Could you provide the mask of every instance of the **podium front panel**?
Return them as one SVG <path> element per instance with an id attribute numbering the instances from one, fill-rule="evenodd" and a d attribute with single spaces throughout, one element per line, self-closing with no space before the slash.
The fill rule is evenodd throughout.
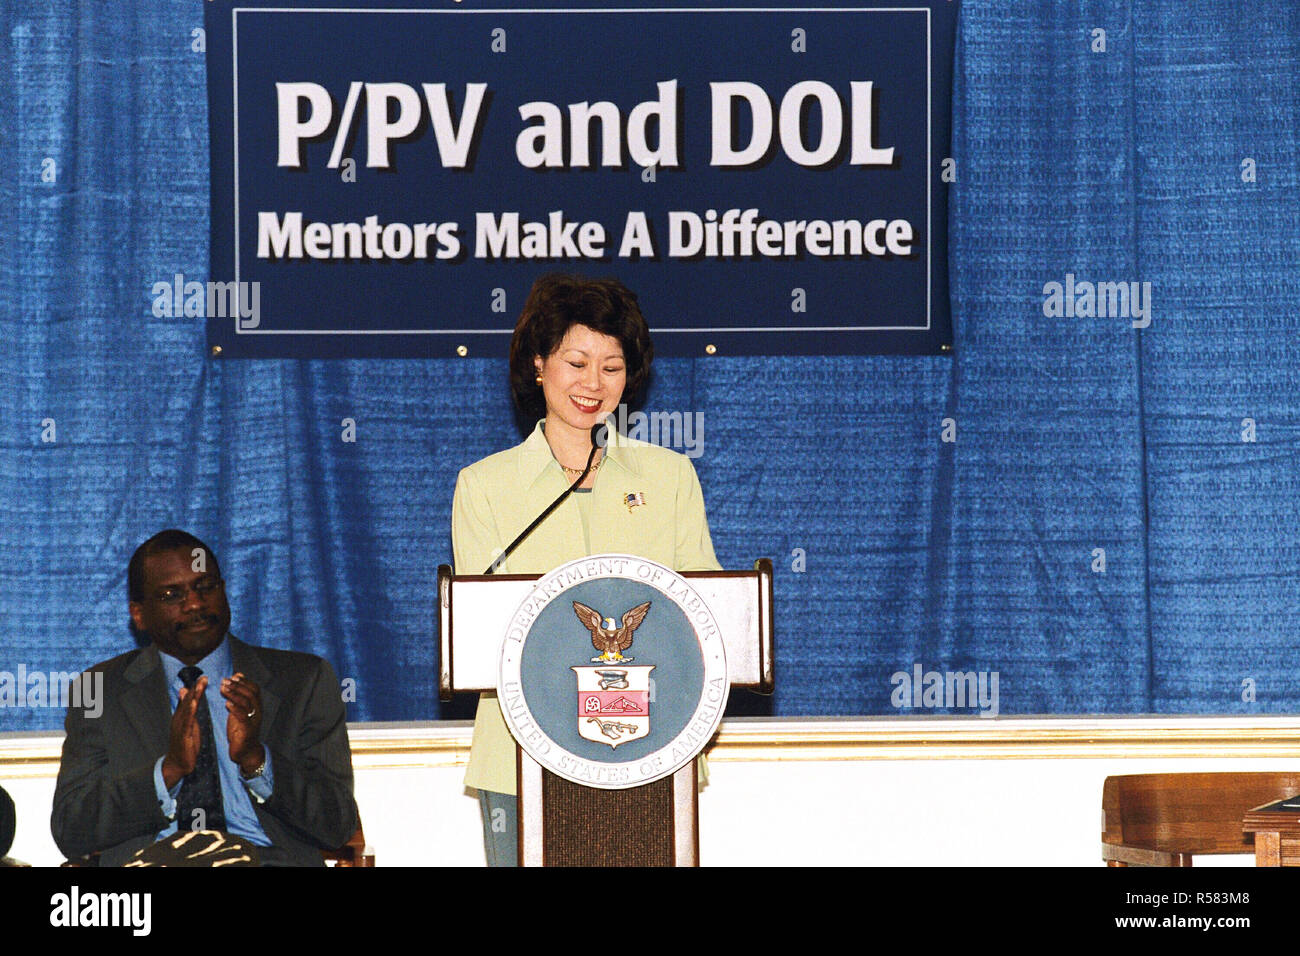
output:
<path id="1" fill-rule="evenodd" d="M 553 775 L 516 747 L 519 800 L 519 861 L 522 866 L 624 867 L 629 866 L 699 866 L 697 767 L 695 759 L 670 776 L 639 787 L 611 790 L 586 787 Z"/>

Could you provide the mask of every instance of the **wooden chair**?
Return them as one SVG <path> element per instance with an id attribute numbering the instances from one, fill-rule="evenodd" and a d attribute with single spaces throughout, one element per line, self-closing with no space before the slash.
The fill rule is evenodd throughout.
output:
<path id="1" fill-rule="evenodd" d="M 338 849 L 326 851 L 321 851 L 327 866 L 342 867 L 375 867 L 375 855 L 373 851 L 366 843 L 362 827 L 359 820 L 357 829 L 348 842 Z"/>
<path id="2" fill-rule="evenodd" d="M 1193 854 L 1238 854 L 1254 852 L 1253 837 L 1242 832 L 1243 817 L 1249 809 L 1300 793 L 1300 773 L 1181 773 L 1114 776 L 1105 778 L 1103 793 L 1102 857 L 1108 866 L 1192 866 Z"/>

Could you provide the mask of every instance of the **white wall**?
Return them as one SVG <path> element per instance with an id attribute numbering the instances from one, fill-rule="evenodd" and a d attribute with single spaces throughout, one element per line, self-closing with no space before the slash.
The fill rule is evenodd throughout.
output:
<path id="1" fill-rule="evenodd" d="M 727 720 L 710 757 L 710 784 L 700 796 L 702 864 L 707 865 L 1100 865 L 1101 789 L 1106 775 L 1149 772 L 1297 770 L 1300 756 L 1300 722 L 1290 718 L 1024 719 L 864 719 L 854 720 Z M 381 865 L 483 865 L 477 800 L 461 786 L 469 738 L 467 723 L 354 725 L 350 728 L 357 771 L 356 794 L 368 839 Z M 38 865 L 56 865 L 61 859 L 47 829 L 62 734 L 28 735 L 0 734 L 0 780 L 18 804 L 19 831 L 11 856 Z M 1197 860 L 1202 863 L 1251 864 L 1251 857 Z"/>

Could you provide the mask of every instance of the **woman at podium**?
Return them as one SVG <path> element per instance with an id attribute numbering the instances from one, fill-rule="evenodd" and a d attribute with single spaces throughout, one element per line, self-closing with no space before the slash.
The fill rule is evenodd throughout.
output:
<path id="1" fill-rule="evenodd" d="M 532 287 L 511 340 L 509 368 L 513 399 L 527 418 L 539 420 L 523 443 L 480 460 L 459 472 L 451 521 L 456 574 L 482 574 L 526 527 L 582 474 L 592 449 L 592 429 L 624 403 L 634 403 L 648 380 L 653 356 L 649 330 L 634 294 L 619 281 L 554 274 L 541 277 Z M 597 449 L 588 477 L 495 570 L 500 573 L 547 573 L 558 565 L 591 554 L 611 552 L 635 554 L 679 571 L 720 570 L 711 542 L 700 485 L 691 461 L 683 454 L 613 433 L 605 447 Z M 493 693 L 480 697 L 465 783 L 479 791 L 488 865 L 513 866 L 517 860 L 515 748 Z"/>

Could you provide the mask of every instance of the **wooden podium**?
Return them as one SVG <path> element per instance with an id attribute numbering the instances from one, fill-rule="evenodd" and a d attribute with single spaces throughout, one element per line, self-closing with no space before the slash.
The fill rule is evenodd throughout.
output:
<path id="1" fill-rule="evenodd" d="M 519 805 L 519 863 L 528 866 L 698 865 L 697 761 L 691 760 L 672 775 L 645 785 L 623 789 L 603 789 L 579 785 L 549 772 L 516 746 Z M 495 691 L 504 636 L 515 611 L 532 590 L 540 575 L 454 575 L 449 565 L 438 566 L 440 662 L 439 695 L 447 701 L 456 693 Z M 756 560 L 753 571 L 688 572 L 680 574 L 706 602 L 719 626 L 725 647 L 729 685 L 768 694 L 773 691 L 773 571 L 770 559 Z"/>

